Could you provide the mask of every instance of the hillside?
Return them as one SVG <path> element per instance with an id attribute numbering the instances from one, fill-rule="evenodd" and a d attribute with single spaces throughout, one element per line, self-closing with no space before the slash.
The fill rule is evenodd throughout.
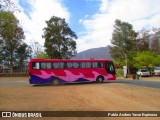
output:
<path id="1" fill-rule="evenodd" d="M 94 48 L 83 51 L 77 54 L 76 56 L 72 57 L 72 59 L 88 59 L 92 58 L 101 59 L 106 59 L 113 60 L 109 53 L 109 46 L 106 47 Z"/>

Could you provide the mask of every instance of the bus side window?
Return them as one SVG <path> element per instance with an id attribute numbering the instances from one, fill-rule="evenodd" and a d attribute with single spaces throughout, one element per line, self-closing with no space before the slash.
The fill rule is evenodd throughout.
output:
<path id="1" fill-rule="evenodd" d="M 72 63 L 71 62 L 67 62 L 66 64 L 66 68 L 72 68 Z"/>
<path id="2" fill-rule="evenodd" d="M 53 68 L 59 68 L 59 64 L 56 62 L 53 63 Z"/>
<path id="3" fill-rule="evenodd" d="M 51 63 L 47 62 L 49 63 L 46 63 L 46 68 L 48 69 L 52 69 L 52 67 Z"/>
<path id="4" fill-rule="evenodd" d="M 59 68 L 64 68 L 64 62 L 59 62 Z"/>
<path id="5" fill-rule="evenodd" d="M 86 68 L 91 68 L 91 62 L 86 62 Z"/>
<path id="6" fill-rule="evenodd" d="M 92 68 L 97 68 L 98 67 L 98 63 L 96 62 L 92 62 Z"/>
<path id="7" fill-rule="evenodd" d="M 40 63 L 38 62 L 33 62 L 32 64 L 32 68 L 35 69 L 40 69 Z"/>
<path id="8" fill-rule="evenodd" d="M 102 62 L 98 62 L 98 68 L 102 68 L 103 67 L 103 63 Z"/>
<path id="9" fill-rule="evenodd" d="M 80 64 L 80 68 L 86 68 L 85 63 L 86 62 L 81 62 Z"/>
<path id="10" fill-rule="evenodd" d="M 46 69 L 46 63 L 41 63 L 41 69 Z"/>
<path id="11" fill-rule="evenodd" d="M 74 68 L 80 68 L 80 63 L 78 62 L 74 62 L 73 64 Z"/>
<path id="12" fill-rule="evenodd" d="M 52 64 L 53 68 L 58 68 L 56 69 L 60 68 L 64 68 L 65 67 L 64 64 L 65 66 L 64 62 L 55 62 Z"/>

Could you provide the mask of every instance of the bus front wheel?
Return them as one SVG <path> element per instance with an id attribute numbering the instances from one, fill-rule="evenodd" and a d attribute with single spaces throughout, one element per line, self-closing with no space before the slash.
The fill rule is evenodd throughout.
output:
<path id="1" fill-rule="evenodd" d="M 102 76 L 98 76 L 96 80 L 96 82 L 100 83 L 104 81 L 104 77 Z"/>
<path id="2" fill-rule="evenodd" d="M 58 78 L 54 78 L 52 82 L 53 85 L 59 85 L 60 84 L 60 80 Z"/>

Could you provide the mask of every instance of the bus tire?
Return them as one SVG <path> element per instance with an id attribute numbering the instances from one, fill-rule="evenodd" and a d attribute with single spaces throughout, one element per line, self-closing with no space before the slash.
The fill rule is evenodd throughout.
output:
<path id="1" fill-rule="evenodd" d="M 54 78 L 52 82 L 52 85 L 59 85 L 60 84 L 60 80 L 58 78 Z"/>
<path id="2" fill-rule="evenodd" d="M 101 83 L 104 81 L 104 77 L 102 76 L 98 76 L 96 80 L 96 82 Z"/>

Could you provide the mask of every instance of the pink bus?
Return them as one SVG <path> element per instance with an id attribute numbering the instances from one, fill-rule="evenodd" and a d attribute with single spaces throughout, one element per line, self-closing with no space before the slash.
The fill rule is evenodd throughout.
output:
<path id="1" fill-rule="evenodd" d="M 94 59 L 82 60 L 71 60 L 53 59 L 49 60 L 43 59 L 31 59 L 29 63 L 29 72 L 30 78 L 29 80 L 30 84 L 53 84 L 55 85 L 70 82 L 83 82 L 87 81 L 94 82 L 102 82 L 105 80 L 115 80 L 116 78 L 115 69 L 112 61 L 108 60 L 98 60 Z"/>

